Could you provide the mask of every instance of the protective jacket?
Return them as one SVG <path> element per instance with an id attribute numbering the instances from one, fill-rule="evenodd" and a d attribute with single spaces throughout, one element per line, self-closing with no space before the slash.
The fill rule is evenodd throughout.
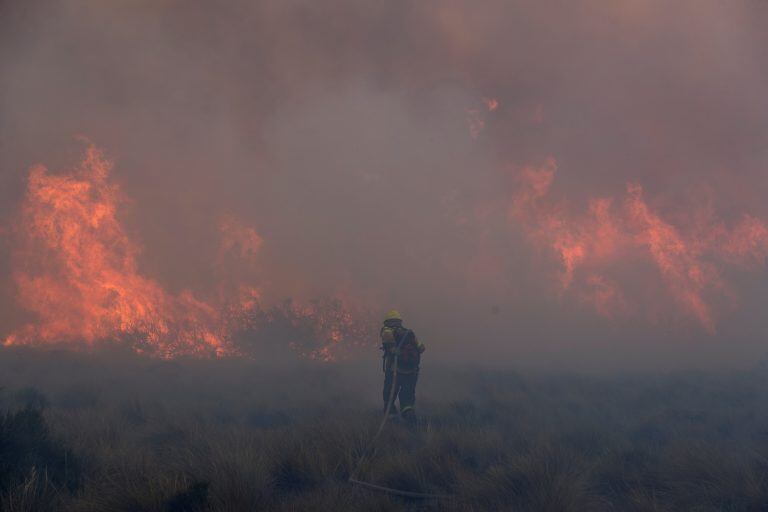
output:
<path id="1" fill-rule="evenodd" d="M 425 351 L 425 346 L 419 342 L 414 332 L 402 326 L 402 322 L 392 321 L 387 321 L 383 326 L 380 333 L 382 342 L 383 358 L 383 368 L 385 372 L 391 373 L 393 369 L 394 357 L 398 353 L 397 370 L 398 374 L 418 374 L 421 354 Z"/>

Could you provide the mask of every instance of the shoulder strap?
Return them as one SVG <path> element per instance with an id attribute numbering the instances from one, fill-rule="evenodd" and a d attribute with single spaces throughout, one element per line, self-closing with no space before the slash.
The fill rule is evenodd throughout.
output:
<path id="1" fill-rule="evenodd" d="M 402 328 L 402 330 L 398 341 L 397 342 L 397 347 L 400 348 L 405 341 L 412 332 L 412 331 L 406 328 Z"/>

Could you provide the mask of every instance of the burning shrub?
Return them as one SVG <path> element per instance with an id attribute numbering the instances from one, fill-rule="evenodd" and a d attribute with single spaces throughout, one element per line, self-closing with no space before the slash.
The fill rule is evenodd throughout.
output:
<path id="1" fill-rule="evenodd" d="M 337 358 L 343 347 L 360 344 L 365 337 L 365 326 L 340 299 L 326 299 L 303 303 L 288 300 L 275 304 L 264 303 L 257 287 L 244 285 L 224 297 L 201 299 L 188 289 L 172 295 L 158 281 L 140 273 L 138 262 L 139 247 L 128 235 L 119 216 L 125 199 L 118 186 L 110 181 L 112 164 L 101 151 L 90 145 L 78 167 L 62 173 L 51 173 L 42 165 L 30 169 L 26 194 L 16 234 L 14 277 L 19 304 L 34 315 L 34 321 L 9 335 L 4 345 L 67 343 L 72 346 L 88 346 L 118 343 L 141 353 L 163 358 L 191 355 L 213 357 L 258 352 L 256 345 L 268 340 L 284 343 L 295 353 L 314 359 L 326 361 Z M 222 244 L 219 260 L 244 258 L 250 264 L 264 242 L 256 231 L 231 217 L 224 217 L 219 226 Z M 221 283 L 221 291 L 228 287 Z"/>
<path id="2" fill-rule="evenodd" d="M 369 322 L 360 319 L 365 315 L 355 315 L 339 300 L 316 300 L 304 305 L 289 299 L 280 304 L 264 309 L 257 307 L 241 312 L 235 321 L 240 327 L 233 336 L 234 343 L 241 351 L 254 353 L 266 347 L 278 353 L 293 353 L 313 360 L 330 361 L 344 357 L 345 352 L 355 347 L 363 346 L 373 330 Z"/>

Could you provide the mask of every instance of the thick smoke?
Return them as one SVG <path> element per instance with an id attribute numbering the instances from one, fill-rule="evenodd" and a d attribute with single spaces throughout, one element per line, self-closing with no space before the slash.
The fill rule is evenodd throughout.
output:
<path id="1" fill-rule="evenodd" d="M 13 235 L 31 166 L 40 162 L 53 172 L 75 165 L 84 147 L 74 137 L 84 134 L 116 164 L 111 177 L 129 201 L 119 214 L 126 231 L 143 249 L 137 256 L 141 272 L 174 293 L 212 294 L 223 278 L 257 280 L 272 300 L 344 296 L 376 312 L 398 306 L 437 358 L 507 362 L 528 356 L 548 360 L 630 360 L 661 355 L 679 361 L 748 357 L 766 334 L 763 307 L 768 297 L 762 224 L 766 222 L 768 83 L 768 4 L 761 2 L 485 2 L 229 1 L 0 1 L 0 94 L 1 336 L 35 318 L 19 305 L 12 277 Z M 641 187 L 646 219 L 660 219 L 692 255 L 670 247 L 642 252 L 651 229 L 638 227 L 608 263 L 591 253 L 564 288 L 564 252 L 584 237 L 583 223 L 568 220 L 542 236 L 542 219 L 585 218 L 596 200 L 611 199 L 617 225 L 624 223 L 628 187 Z M 234 219 L 258 235 L 260 243 L 253 266 L 221 259 L 221 219 Z M 548 203 L 520 213 L 521 174 L 550 165 L 558 169 L 546 193 Z M 736 232 L 752 240 L 739 245 L 750 265 L 706 252 Z M 601 308 L 613 283 L 619 286 L 626 306 Z M 692 286 L 712 318 L 684 306 Z M 678 267 L 672 283 L 660 269 L 669 256 Z M 692 270 L 717 276 L 703 285 Z"/>

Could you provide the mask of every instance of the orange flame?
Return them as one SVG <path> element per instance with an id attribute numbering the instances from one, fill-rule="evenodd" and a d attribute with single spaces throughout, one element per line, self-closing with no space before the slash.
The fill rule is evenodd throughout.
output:
<path id="1" fill-rule="evenodd" d="M 499 102 L 496 98 L 491 98 L 483 97 L 481 99 L 484 104 L 489 112 L 495 111 L 499 106 Z"/>
<path id="2" fill-rule="evenodd" d="M 86 150 L 84 160 L 72 171 L 55 176 L 42 166 L 32 167 L 17 233 L 19 243 L 14 255 L 16 269 L 13 273 L 19 304 L 34 315 L 35 321 L 14 332 L 4 340 L 5 345 L 59 343 L 92 345 L 103 340 L 121 340 L 130 344 L 138 351 L 166 357 L 188 354 L 221 356 L 243 352 L 231 342 L 233 332 L 256 327 L 242 321 L 255 318 L 255 313 L 269 307 L 262 303 L 258 287 L 242 286 L 238 294 L 218 306 L 197 298 L 189 291 L 170 295 L 158 282 L 141 274 L 137 265 L 138 248 L 128 237 L 118 217 L 118 211 L 125 201 L 118 187 L 108 181 L 112 165 L 92 144 Z M 322 309 L 306 309 L 300 314 L 305 323 L 316 324 L 313 341 L 316 346 L 309 355 L 328 360 L 336 354 L 336 348 L 356 323 L 349 312 L 340 303 L 334 313 L 341 318 L 334 324 Z M 263 240 L 253 229 L 238 222 L 234 217 L 224 216 L 219 225 L 222 238 L 220 258 L 227 254 L 251 261 L 262 247 Z"/>
<path id="3" fill-rule="evenodd" d="M 150 345 L 160 354 L 211 352 L 222 355 L 227 347 L 216 327 L 216 310 L 187 292 L 171 297 L 156 282 L 141 275 L 137 269 L 138 249 L 129 239 L 117 218 L 118 209 L 123 200 L 117 187 L 107 181 L 112 166 L 95 147 L 89 146 L 82 164 L 69 175 L 51 175 L 42 165 L 31 168 L 20 228 L 24 242 L 15 257 L 21 268 L 14 273 L 20 304 L 37 315 L 37 321 L 6 338 L 5 344 L 41 342 L 85 342 L 91 344 L 99 340 L 118 337 L 135 337 L 139 345 Z"/>
<path id="4" fill-rule="evenodd" d="M 716 329 L 716 316 L 713 305 L 717 295 L 732 299 L 732 292 L 722 276 L 722 267 L 724 263 L 753 266 L 762 264 L 768 256 L 768 228 L 757 218 L 747 215 L 729 231 L 722 222 L 708 223 L 703 226 L 673 226 L 650 208 L 644 199 L 642 187 L 635 184 L 627 184 L 627 194 L 621 208 L 616 208 L 611 198 L 590 199 L 588 213 L 574 216 L 564 203 L 550 201 L 550 193 L 557 168 L 556 160 L 550 157 L 540 166 L 525 166 L 516 173 L 517 189 L 509 208 L 510 218 L 522 225 L 530 238 L 540 247 L 546 248 L 556 254 L 560 262 L 559 280 L 561 294 L 577 286 L 576 296 L 582 301 L 590 304 L 601 314 L 608 317 L 628 313 L 634 309 L 618 282 L 605 274 L 633 257 L 644 257 L 652 262 L 666 285 L 667 293 L 682 310 L 694 318 L 707 332 L 714 333 Z"/>
<path id="5" fill-rule="evenodd" d="M 723 284 L 715 267 L 703 261 L 700 254 L 685 241 L 676 228 L 664 221 L 657 215 L 650 211 L 642 196 L 642 187 L 634 184 L 627 185 L 628 197 L 626 203 L 628 215 L 636 230 L 635 239 L 640 246 L 647 249 L 660 271 L 668 282 L 670 291 L 681 305 L 698 319 L 701 324 L 707 331 L 715 332 L 715 324 L 711 308 L 704 297 L 704 291 L 709 287 L 722 288 Z"/>

